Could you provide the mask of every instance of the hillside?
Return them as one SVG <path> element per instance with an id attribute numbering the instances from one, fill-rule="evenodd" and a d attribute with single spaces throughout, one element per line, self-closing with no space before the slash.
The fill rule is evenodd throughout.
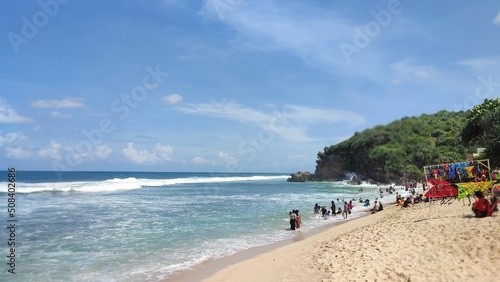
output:
<path id="1" fill-rule="evenodd" d="M 380 125 L 362 132 L 357 132 L 349 139 L 338 144 L 327 147 L 317 155 L 317 163 L 314 175 L 314 180 L 323 181 L 327 180 L 333 181 L 345 179 L 347 173 L 356 173 L 360 179 L 370 179 L 384 183 L 397 182 L 403 177 L 419 180 L 423 179 L 422 167 L 426 165 L 461 161 L 465 159 L 466 154 L 475 152 L 480 143 L 471 137 L 467 145 L 462 144 L 462 132 L 468 123 L 469 112 L 455 112 L 441 111 L 435 114 L 416 117 L 405 117 L 384 126 Z"/>

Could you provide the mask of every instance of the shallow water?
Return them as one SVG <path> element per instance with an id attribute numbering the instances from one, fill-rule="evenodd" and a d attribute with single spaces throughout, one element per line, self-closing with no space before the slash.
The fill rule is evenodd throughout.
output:
<path id="1" fill-rule="evenodd" d="M 342 182 L 323 182 L 287 183 L 287 174 L 247 174 L 176 173 L 88 172 L 74 172 L 56 175 L 52 172 L 23 172 L 18 174 L 17 185 L 16 274 L 11 281 L 158 281 L 177 271 L 190 268 L 204 261 L 224 257 L 257 246 L 262 246 L 292 238 L 295 232 L 289 230 L 289 210 L 299 209 L 302 219 L 302 232 L 330 223 L 344 220 L 340 215 L 324 220 L 312 212 L 316 202 L 329 208 L 331 200 L 354 199 L 354 208 L 348 219 L 358 217 L 368 210 L 355 199 L 368 198 L 372 201 L 379 196 L 377 185 L 350 186 Z M 1 209 L 7 211 L 6 193 L 2 193 Z M 2 229 L 0 238 L 8 238 L 7 229 Z M 2 187 L 7 187 L 7 183 L 1 183 Z"/>

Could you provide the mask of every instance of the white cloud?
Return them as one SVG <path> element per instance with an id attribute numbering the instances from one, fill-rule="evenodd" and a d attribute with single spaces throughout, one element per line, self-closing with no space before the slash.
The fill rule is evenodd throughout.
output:
<path id="1" fill-rule="evenodd" d="M 305 142 L 314 141 L 315 139 L 307 136 L 306 132 L 308 124 L 324 123 L 335 123 L 342 122 L 351 125 L 359 125 L 365 122 L 363 117 L 355 113 L 341 110 L 321 109 L 292 105 L 286 105 L 281 109 L 269 108 L 269 112 L 264 112 L 249 108 L 233 102 L 224 101 L 219 102 L 200 104 L 190 104 L 184 107 L 178 107 L 177 109 L 186 113 L 212 117 L 218 117 L 245 123 L 253 124 L 262 129 L 267 131 L 271 131 L 275 134 L 290 141 L 297 142 Z"/>
<path id="2" fill-rule="evenodd" d="M 394 85 L 398 85 L 402 84 L 402 81 L 400 79 L 396 78 L 395 78 L 393 79 L 392 79 L 391 83 Z"/>
<path id="3" fill-rule="evenodd" d="M 135 148 L 133 143 L 128 143 L 126 148 L 122 150 L 122 152 L 126 158 L 138 164 L 145 163 L 153 164 L 158 163 L 162 163 L 163 161 L 167 161 L 171 159 L 171 154 L 173 151 L 173 147 L 166 145 L 162 145 L 157 143 L 154 148 L 151 152 L 147 150 L 138 150 Z"/>
<path id="4" fill-rule="evenodd" d="M 306 3 L 295 3 L 286 5 L 270 1 L 261 1 L 257 3 L 250 1 L 241 1 L 235 5 L 229 4 L 219 0 L 206 0 L 200 14 L 209 19 L 214 19 L 228 25 L 236 34 L 235 38 L 232 42 L 235 48 L 253 51 L 288 52 L 302 60 L 308 67 L 336 75 L 341 75 L 338 70 L 342 70 L 342 75 L 353 75 L 357 77 L 361 76 L 376 79 L 384 69 L 380 62 L 385 51 L 374 48 L 365 48 L 361 50 L 371 56 L 363 56 L 362 64 L 352 63 L 351 60 L 339 46 L 343 43 L 354 45 L 355 33 L 354 29 L 359 23 L 333 10 L 322 10 Z"/>
<path id="5" fill-rule="evenodd" d="M 57 118 L 61 118 L 66 119 L 72 117 L 68 114 L 65 114 L 58 111 L 52 111 L 51 114 L 52 117 Z"/>
<path id="6" fill-rule="evenodd" d="M 65 98 L 67 99 L 59 100 L 39 100 L 31 103 L 32 108 L 33 107 L 46 108 L 80 108 L 85 107 L 85 105 L 82 100 L 83 99 L 75 98 Z"/>
<path id="7" fill-rule="evenodd" d="M 500 25 L 500 13 L 499 11 L 493 21 L 493 24 L 498 25 Z"/>
<path id="8" fill-rule="evenodd" d="M 433 66 L 417 65 L 411 60 L 407 58 L 395 63 L 390 66 L 393 71 L 393 75 L 396 77 L 392 79 L 393 84 L 397 84 L 397 85 L 410 81 L 410 82 L 421 81 L 422 79 L 426 79 L 431 78 L 437 75 L 437 71 Z"/>
<path id="9" fill-rule="evenodd" d="M 103 160 L 108 158 L 111 154 L 113 150 L 107 145 L 102 145 L 91 147 L 90 152 L 87 147 L 73 146 L 66 146 L 63 148 L 62 144 L 58 143 L 55 141 L 51 141 L 49 146 L 38 150 L 37 155 L 40 157 L 47 157 L 56 160 L 62 160 L 61 149 L 65 154 L 66 158 L 70 158 L 73 163 L 79 163 L 84 161 L 88 161 Z"/>
<path id="10" fill-rule="evenodd" d="M 254 123 L 261 124 L 269 120 L 269 116 L 265 114 L 250 108 L 246 108 L 236 103 L 229 101 L 224 101 L 220 102 L 195 104 L 186 105 L 188 106 L 177 108 L 183 112 L 205 116 L 209 116 L 225 118 L 242 122 Z"/>
<path id="11" fill-rule="evenodd" d="M 161 161 L 168 161 L 171 159 L 171 155 L 173 151 L 173 147 L 172 147 L 168 145 L 162 145 L 158 143 L 155 145 L 154 152 L 156 154 L 157 154 Z"/>
<path id="12" fill-rule="evenodd" d="M 475 71 L 478 72 L 493 72 L 498 71 L 498 65 L 500 65 L 500 56 L 492 56 L 488 57 L 481 57 L 464 60 L 458 61 L 457 64 L 460 65 L 470 68 Z"/>
<path id="13" fill-rule="evenodd" d="M 5 136 L 0 135 L 0 146 L 4 145 L 2 144 L 7 144 L 17 142 L 26 140 L 26 138 L 22 133 L 18 132 L 13 132 L 3 135 Z"/>
<path id="14" fill-rule="evenodd" d="M 226 13 L 227 17 L 222 21 L 229 25 L 241 35 L 251 40 L 246 45 L 252 45 L 252 48 L 285 49 L 301 56 L 318 56 L 336 61 L 334 52 L 338 45 L 342 34 L 351 32 L 351 26 L 337 14 L 331 12 L 327 13 L 313 8 L 309 5 L 294 4 L 294 6 L 286 6 L 270 2 L 252 3 L 248 1 Z M 220 0 L 207 0 L 201 14 L 209 17 L 214 14 L 220 14 L 215 7 Z M 329 52 L 323 52 L 327 47 Z M 313 51 L 323 50 L 319 53 Z"/>
<path id="15" fill-rule="evenodd" d="M 288 158 L 290 161 L 295 162 L 305 162 L 309 161 L 309 157 L 308 159 L 306 156 L 299 154 L 295 154 L 293 155 L 289 155 Z"/>
<path id="16" fill-rule="evenodd" d="M 436 72 L 432 69 L 427 69 L 429 70 L 422 69 L 418 69 L 416 70 L 415 70 L 414 74 L 416 77 L 425 78 L 431 77 Z"/>
<path id="17" fill-rule="evenodd" d="M 235 157 L 229 154 L 222 151 L 219 151 L 218 155 L 219 159 L 221 159 L 225 164 L 229 164 L 232 165 L 237 164 L 238 161 L 237 160 Z"/>
<path id="18" fill-rule="evenodd" d="M 185 61 L 186 61 L 190 60 L 196 56 L 193 55 L 182 55 L 178 56 L 179 59 Z"/>
<path id="19" fill-rule="evenodd" d="M 68 153 L 73 161 L 77 163 L 79 163 L 85 161 L 102 160 L 107 159 L 110 155 L 112 151 L 112 150 L 109 146 L 105 145 L 100 145 L 95 147 L 92 151 L 83 151 L 76 146 L 68 146 L 64 148 Z"/>
<path id="20" fill-rule="evenodd" d="M 352 125 L 362 125 L 365 121 L 363 117 L 355 113 L 343 110 L 320 109 L 301 106 L 291 105 L 285 105 L 283 115 L 290 120 L 294 120 L 299 123 L 311 123 L 326 122 L 330 123 L 345 122 Z"/>
<path id="21" fill-rule="evenodd" d="M 8 158 L 17 159 L 26 159 L 32 156 L 33 154 L 34 153 L 30 151 L 22 148 L 20 147 L 10 147 L 5 149 L 6 151 L 6 155 Z"/>
<path id="22" fill-rule="evenodd" d="M 112 150 L 109 146 L 105 145 L 100 145 L 95 148 L 94 155 L 97 159 L 105 159 L 109 157 L 112 151 Z"/>
<path id="23" fill-rule="evenodd" d="M 196 156 L 198 157 L 194 157 L 192 160 L 193 163 L 198 164 L 205 164 L 209 163 L 209 161 L 202 157 Z"/>
<path id="24" fill-rule="evenodd" d="M 171 105 L 176 104 L 182 101 L 183 99 L 183 98 L 180 94 L 176 93 L 168 95 L 167 95 L 162 98 L 163 101 L 166 102 Z"/>
<path id="25" fill-rule="evenodd" d="M 54 141 L 51 141 L 50 146 L 39 150 L 38 152 L 38 156 L 43 157 L 48 157 L 57 160 L 61 160 L 62 158 L 60 153 L 61 145 L 61 144 Z"/>
<path id="26" fill-rule="evenodd" d="M 0 98 L 0 123 L 16 123 L 29 122 L 34 121 L 30 118 L 21 116 L 19 114 Z"/>

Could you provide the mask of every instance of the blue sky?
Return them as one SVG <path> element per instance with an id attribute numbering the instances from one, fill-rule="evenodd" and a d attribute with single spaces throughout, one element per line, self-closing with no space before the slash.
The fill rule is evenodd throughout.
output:
<path id="1" fill-rule="evenodd" d="M 326 1 L 168 0 L 158 1 L 132 0 L 98 1 L 43 0 L 39 1 L 1 1 L 0 32 L 4 36 L 0 43 L 0 161 L 5 167 L 13 166 L 20 170 L 195 171 L 226 172 L 277 172 L 314 171 L 317 153 L 325 147 L 347 139 L 357 132 L 407 116 L 436 113 L 441 110 L 457 111 L 469 109 L 487 98 L 500 97 L 500 3 L 493 1 Z"/>

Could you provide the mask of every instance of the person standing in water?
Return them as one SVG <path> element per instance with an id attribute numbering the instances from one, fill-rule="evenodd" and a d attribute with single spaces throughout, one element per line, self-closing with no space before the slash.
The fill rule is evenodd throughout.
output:
<path id="1" fill-rule="evenodd" d="M 314 207 L 314 214 L 319 214 L 319 213 L 321 209 L 321 208 L 317 202 Z"/>
<path id="2" fill-rule="evenodd" d="M 335 216 L 336 214 L 336 206 L 334 201 L 332 199 L 331 203 L 331 207 L 332 215 Z"/>
<path id="3" fill-rule="evenodd" d="M 352 201 L 349 201 L 347 205 L 347 208 L 348 214 L 352 214 L 351 213 L 353 206 Z"/>
<path id="4" fill-rule="evenodd" d="M 301 218 L 299 214 L 299 210 L 295 210 L 296 218 L 296 229 L 300 229 L 301 223 Z"/>
<path id="5" fill-rule="evenodd" d="M 296 214 L 292 211 L 289 212 L 290 218 L 290 226 L 291 230 L 296 230 L 296 222 L 297 218 Z"/>

